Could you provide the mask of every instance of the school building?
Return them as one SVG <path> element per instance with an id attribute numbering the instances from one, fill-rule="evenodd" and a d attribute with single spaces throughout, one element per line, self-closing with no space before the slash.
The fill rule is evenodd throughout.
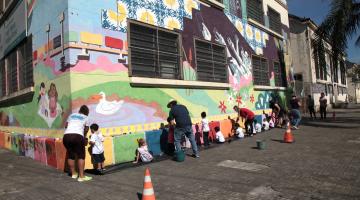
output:
<path id="1" fill-rule="evenodd" d="M 294 87 L 294 92 L 305 99 L 308 95 L 312 95 L 315 101 L 315 106 L 318 111 L 321 104 L 319 102 L 320 94 L 324 92 L 328 101 L 329 108 L 346 105 L 348 99 L 346 66 L 345 65 L 345 56 L 343 55 L 339 56 L 336 63 L 331 51 L 332 47 L 327 41 L 324 41 L 324 48 L 325 50 L 323 55 L 315 55 L 314 57 L 312 42 L 315 37 L 314 33 L 318 25 L 309 18 L 303 18 L 293 15 L 289 15 L 290 28 L 291 48 L 293 73 L 295 78 Z M 305 104 L 305 111 L 307 107 Z M 321 62 L 322 59 L 325 62 Z"/>
<path id="2" fill-rule="evenodd" d="M 106 136 L 105 147 L 106 164 L 133 161 L 137 138 L 145 137 L 153 154 L 161 154 L 159 125 L 166 122 L 169 110 L 166 106 L 169 99 L 175 99 L 189 109 L 194 125 L 200 121 L 200 112 L 207 111 L 212 128 L 219 125 L 226 137 L 230 134 L 230 121 L 226 118 L 236 116 L 232 108 L 236 105 L 249 108 L 255 112 L 260 122 L 263 110 L 268 111 L 268 100 L 275 97 L 284 102 L 290 80 L 289 27 L 287 4 L 284 0 L 103 0 L 7 0 L 1 1 L 0 28 L 0 145 L 21 154 L 59 168 L 63 169 L 65 151 L 61 142 L 64 125 L 69 114 L 77 112 L 80 106 L 86 104 L 90 109 L 90 121 L 99 124 L 102 133 Z M 90 159 L 87 159 L 87 169 L 91 166 Z"/>

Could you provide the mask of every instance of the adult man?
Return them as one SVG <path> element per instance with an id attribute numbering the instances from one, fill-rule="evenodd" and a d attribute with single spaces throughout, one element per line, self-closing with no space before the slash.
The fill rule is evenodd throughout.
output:
<path id="1" fill-rule="evenodd" d="M 326 119 L 326 114 L 327 100 L 325 96 L 324 92 L 322 92 L 320 98 L 319 97 L 320 107 L 320 111 L 321 119 Z"/>
<path id="2" fill-rule="evenodd" d="M 310 116 L 313 120 L 314 117 L 316 120 L 316 115 L 314 106 L 315 106 L 314 100 L 311 95 L 308 95 L 307 104 L 310 115 Z"/>
<path id="3" fill-rule="evenodd" d="M 244 122 L 245 128 L 250 136 L 252 136 L 254 134 L 253 123 L 255 118 L 255 114 L 250 110 L 246 108 L 239 108 L 238 106 L 234 106 L 233 108 L 238 114 L 238 118 L 242 117 L 243 118 L 245 119 L 245 124 Z"/>
<path id="4" fill-rule="evenodd" d="M 299 101 L 296 96 L 297 95 L 293 95 L 290 101 L 291 111 L 292 120 L 291 123 L 292 124 L 294 129 L 298 129 L 298 126 L 301 120 L 301 114 L 299 109 L 301 105 Z"/>
<path id="5" fill-rule="evenodd" d="M 171 99 L 167 105 L 168 108 L 170 108 L 169 117 L 170 122 L 172 125 L 176 124 L 174 132 L 174 142 L 176 151 L 180 151 L 181 147 L 180 143 L 183 135 L 185 135 L 190 141 L 192 147 L 193 153 L 193 157 L 198 158 L 199 158 L 199 156 L 194 134 L 193 134 L 191 118 L 187 109 L 184 105 L 177 104 L 177 100 Z"/>

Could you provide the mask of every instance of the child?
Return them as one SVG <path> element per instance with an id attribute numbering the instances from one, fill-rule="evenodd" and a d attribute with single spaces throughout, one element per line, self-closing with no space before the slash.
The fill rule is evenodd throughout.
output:
<path id="1" fill-rule="evenodd" d="M 221 132 L 219 127 L 215 127 L 216 137 L 217 144 L 218 143 L 224 143 L 225 141 L 225 139 L 222 133 L 223 132 Z"/>
<path id="2" fill-rule="evenodd" d="M 267 131 L 268 130 L 270 129 L 269 122 L 268 123 L 267 118 L 264 118 L 263 121 L 263 130 Z"/>
<path id="3" fill-rule="evenodd" d="M 169 117 L 167 119 L 169 129 L 168 130 L 168 153 L 169 155 L 173 155 L 174 151 L 175 151 L 174 140 L 174 125 L 173 125 L 169 122 L 171 121 Z"/>
<path id="4" fill-rule="evenodd" d="M 254 120 L 255 128 L 256 133 L 260 133 L 262 129 L 262 125 L 261 124 L 256 121 L 258 120 Z"/>
<path id="5" fill-rule="evenodd" d="M 201 115 L 202 118 L 201 123 L 203 134 L 204 146 L 207 147 L 209 146 L 209 133 L 210 129 L 209 127 L 209 123 L 206 117 L 206 112 L 202 112 Z"/>
<path id="6" fill-rule="evenodd" d="M 269 123 L 269 127 L 270 129 L 275 127 L 275 123 L 274 122 L 269 115 L 267 118 L 267 120 Z"/>
<path id="7" fill-rule="evenodd" d="M 99 173 L 103 172 L 105 170 L 104 167 L 104 161 L 105 161 L 103 144 L 104 140 L 104 138 L 100 132 L 98 131 L 99 127 L 98 125 L 94 123 L 94 124 L 91 125 L 90 128 L 92 134 L 90 138 L 90 143 L 92 146 L 92 154 L 93 162 L 96 166 Z"/>
<path id="8" fill-rule="evenodd" d="M 140 158 L 141 163 L 142 162 L 151 162 L 153 159 L 153 157 L 148 150 L 147 144 L 146 143 L 144 139 L 140 138 L 138 141 L 139 148 L 137 148 L 137 153 L 136 160 L 132 163 L 138 163 Z"/>
<path id="9" fill-rule="evenodd" d="M 236 131 L 235 134 L 237 138 L 244 138 L 244 133 L 242 129 L 238 123 L 235 123 L 235 127 Z"/>

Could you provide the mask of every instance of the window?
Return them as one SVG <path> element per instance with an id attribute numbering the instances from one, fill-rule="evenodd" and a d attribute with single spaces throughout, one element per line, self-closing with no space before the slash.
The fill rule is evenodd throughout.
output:
<path id="1" fill-rule="evenodd" d="M 6 95 L 6 76 L 5 72 L 6 74 L 5 67 L 5 60 L 1 60 L 0 63 L 0 86 L 1 84 L 0 93 L 0 97 L 2 97 Z"/>
<path id="2" fill-rule="evenodd" d="M 334 66 L 334 82 L 338 83 L 338 63 L 335 63 Z"/>
<path id="3" fill-rule="evenodd" d="M 228 1 L 229 13 L 240 18 L 242 17 L 241 3 L 240 1 L 242 0 L 230 0 Z"/>
<path id="4" fill-rule="evenodd" d="M 175 32 L 148 25 L 145 25 L 139 22 L 130 22 L 129 27 L 130 55 L 130 67 L 132 76 L 155 78 L 176 79 L 180 79 L 180 55 L 179 34 L 175 33 Z"/>
<path id="5" fill-rule="evenodd" d="M 266 59 L 258 56 L 253 55 L 252 58 L 253 75 L 254 85 L 270 86 L 269 73 L 268 64 Z"/>
<path id="6" fill-rule="evenodd" d="M 279 62 L 274 62 L 273 64 L 273 68 L 275 79 L 275 86 L 279 87 L 283 87 L 285 86 L 284 83 L 283 69 Z"/>
<path id="7" fill-rule="evenodd" d="M 264 24 L 264 15 L 263 11 L 262 0 L 247 0 L 247 9 L 248 17 L 251 18 L 261 24 Z"/>
<path id="8" fill-rule="evenodd" d="M 340 70 L 341 80 L 341 84 L 345 85 L 346 83 L 346 75 L 344 61 L 340 61 Z"/>
<path id="9" fill-rule="evenodd" d="M 32 56 L 32 38 L 30 37 L 22 43 L 19 48 L 19 73 L 20 89 L 25 89 L 23 88 L 31 87 L 33 84 L 33 75 Z"/>
<path id="10" fill-rule="evenodd" d="M 7 81 L 9 92 L 10 93 L 12 93 L 18 91 L 18 82 L 17 78 L 18 74 L 17 67 L 17 51 L 15 50 L 10 53 L 10 54 L 7 58 L 7 77 L 8 83 Z"/>
<path id="11" fill-rule="evenodd" d="M 216 82 L 227 83 L 228 81 L 226 64 L 227 66 L 226 58 L 226 54 L 225 47 L 212 43 L 205 41 L 199 40 L 195 40 L 196 60 L 197 80 L 202 81 Z"/>
<path id="12" fill-rule="evenodd" d="M 325 54 L 323 53 L 324 54 L 315 53 L 314 59 L 316 75 L 316 78 L 320 80 L 327 80 L 327 71 L 326 67 Z"/>
<path id="13" fill-rule="evenodd" d="M 268 7 L 269 26 L 270 29 L 280 34 L 282 33 L 282 26 L 280 14 L 270 7 Z"/>

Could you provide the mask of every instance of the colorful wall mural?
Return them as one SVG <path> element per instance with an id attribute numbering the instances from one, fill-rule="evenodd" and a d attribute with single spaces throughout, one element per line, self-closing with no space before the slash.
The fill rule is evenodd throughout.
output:
<path id="1" fill-rule="evenodd" d="M 278 51 L 283 42 L 266 32 L 249 24 L 246 18 L 242 19 L 227 12 L 203 4 L 195 0 L 68 0 L 70 1 L 54 0 L 50 4 L 43 0 L 31 1 L 31 12 L 27 12 L 28 18 L 28 34 L 33 40 L 34 94 L 32 101 L 14 106 L 0 108 L 1 130 L 25 134 L 25 141 L 31 141 L 36 144 L 24 145 L 28 147 L 35 146 L 24 152 L 26 156 L 33 157 L 45 156 L 38 147 L 45 148 L 43 139 L 32 139 L 29 135 L 52 137 L 62 137 L 63 128 L 68 115 L 73 112 L 77 112 L 81 105 L 86 104 L 90 109 L 89 121 L 99 124 L 111 147 L 107 152 L 112 158 L 107 164 L 111 164 L 118 160 L 130 161 L 135 143 L 132 138 L 154 134 L 145 132 L 159 129 L 161 123 L 165 122 L 169 111 L 166 105 L 171 98 L 188 107 L 194 123 L 199 121 L 201 112 L 207 112 L 210 120 L 220 124 L 229 124 L 221 121 L 230 116 L 236 116 L 232 108 L 236 105 L 252 109 L 260 116 L 269 109 L 268 104 L 270 98 L 278 97 L 284 100 L 285 95 L 283 90 L 255 89 L 253 82 L 251 55 L 261 55 L 269 60 L 269 78 L 272 88 L 275 84 L 272 61 L 279 61 Z M 129 75 L 127 19 L 130 19 L 176 31 L 182 35 L 182 67 L 184 81 L 196 81 L 196 69 L 194 37 L 220 44 L 226 47 L 228 64 L 227 68 L 230 88 L 226 90 L 222 89 L 204 89 L 165 87 L 136 87 L 131 84 Z M 51 146 L 62 158 L 50 158 L 53 166 L 63 170 L 64 151 L 58 146 L 60 142 L 51 140 Z M 109 140 L 111 135 L 119 135 L 124 133 L 137 133 L 131 136 L 126 135 Z M 118 157 L 119 152 L 125 148 L 129 155 L 125 158 Z M 124 144 L 119 138 L 127 138 L 132 144 Z M 46 26 L 50 27 L 49 31 L 44 31 Z M 159 144 L 152 140 L 148 143 Z"/>

